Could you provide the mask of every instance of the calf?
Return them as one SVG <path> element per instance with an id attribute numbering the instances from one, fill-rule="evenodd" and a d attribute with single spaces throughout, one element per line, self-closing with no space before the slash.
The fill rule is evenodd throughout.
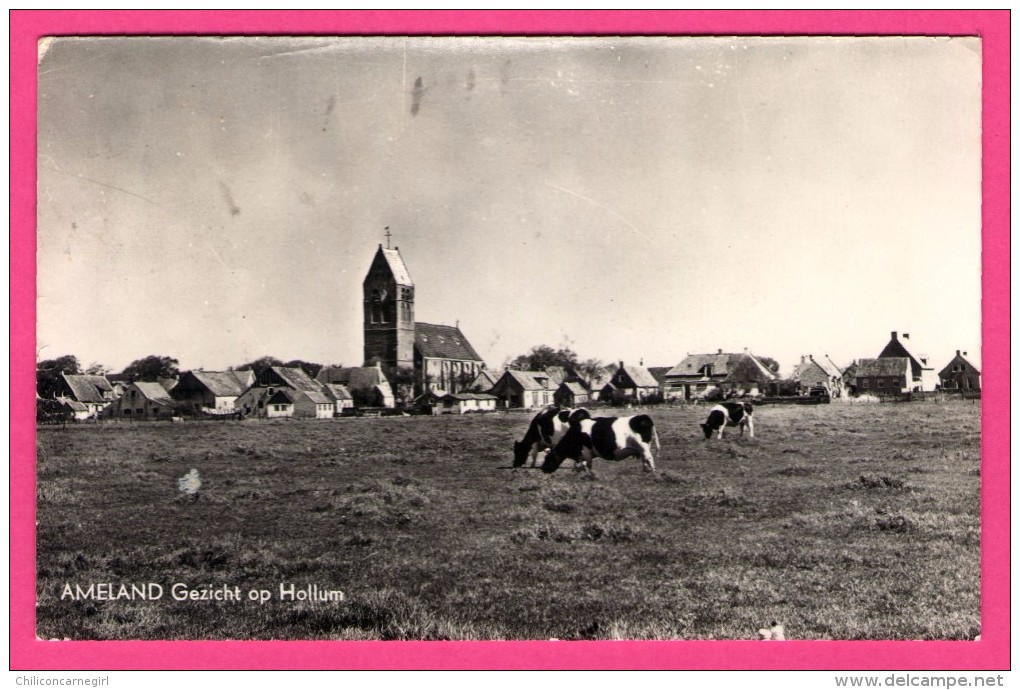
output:
<path id="1" fill-rule="evenodd" d="M 654 440 L 657 452 L 661 449 L 653 421 L 647 414 L 621 418 L 590 418 L 571 423 L 561 441 L 547 454 L 542 470 L 547 473 L 552 473 L 567 459 L 575 460 L 575 467 L 585 468 L 590 472 L 594 456 L 609 460 L 618 460 L 637 455 L 642 457 L 644 470 L 656 470 L 650 444 Z"/>
<path id="2" fill-rule="evenodd" d="M 741 402 L 724 402 L 711 408 L 707 421 L 701 424 L 706 439 L 710 439 L 714 431 L 718 433 L 718 438 L 722 439 L 723 429 L 727 426 L 739 426 L 741 437 L 746 426 L 752 439 L 754 438 L 753 409 L 751 403 Z"/>
<path id="3" fill-rule="evenodd" d="M 532 420 L 523 439 L 514 443 L 514 456 L 513 467 L 521 467 L 531 455 L 531 466 L 535 467 L 538 452 L 554 447 L 561 440 L 572 422 L 576 422 L 590 418 L 590 414 L 584 409 L 573 410 L 566 408 L 550 407 L 537 414 Z"/>

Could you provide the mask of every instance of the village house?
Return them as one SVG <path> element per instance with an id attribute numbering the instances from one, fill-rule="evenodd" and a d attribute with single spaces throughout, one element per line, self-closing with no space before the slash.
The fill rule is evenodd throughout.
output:
<path id="1" fill-rule="evenodd" d="M 95 417 L 110 404 L 116 400 L 116 394 L 114 388 L 104 375 L 82 375 L 62 374 L 56 382 L 53 396 L 58 400 L 75 402 L 86 407 L 85 418 Z M 82 414 L 79 406 L 73 406 L 76 418 L 80 418 Z"/>
<path id="2" fill-rule="evenodd" d="M 882 357 L 873 359 L 861 359 L 857 364 L 855 375 L 855 385 L 857 394 L 862 395 L 866 394 L 881 396 L 897 395 L 910 392 L 913 388 L 913 377 L 910 358 L 904 357 Z"/>
<path id="3" fill-rule="evenodd" d="M 354 406 L 352 394 L 346 387 L 340 384 L 322 384 L 323 391 L 329 399 L 333 401 L 334 407 L 334 416 L 340 416 L 345 409 L 350 409 Z"/>
<path id="4" fill-rule="evenodd" d="M 544 407 L 552 403 L 554 390 L 549 388 L 549 376 L 545 372 L 535 371 L 523 371 L 507 369 L 489 393 L 498 398 L 498 406 L 508 408 L 534 409 Z"/>
<path id="5" fill-rule="evenodd" d="M 468 385 L 467 390 L 473 392 L 489 392 L 500 378 L 501 374 L 489 369 L 482 369 L 472 382 Z"/>
<path id="6" fill-rule="evenodd" d="M 335 411 L 335 402 L 322 389 L 322 384 L 309 377 L 305 371 L 298 367 L 288 367 L 274 366 L 265 370 L 259 378 L 257 388 L 265 389 L 266 405 L 286 405 L 276 394 L 281 390 L 287 390 L 290 407 L 290 416 L 301 418 L 332 418 Z M 269 411 L 283 411 L 257 405 L 260 398 L 256 397 L 256 414 L 262 409 Z M 242 407 L 250 404 L 246 395 L 241 402 Z M 271 403 L 275 396 L 279 402 Z"/>
<path id="7" fill-rule="evenodd" d="M 265 409 L 267 418 L 289 418 L 295 416 L 295 401 L 298 392 L 292 389 L 286 388 L 273 389 L 273 391 L 266 399 Z"/>
<path id="8" fill-rule="evenodd" d="M 840 398 L 844 393 L 843 374 L 832 362 L 825 359 L 817 360 L 811 355 L 802 355 L 799 364 L 795 366 L 791 374 L 790 378 L 798 383 L 798 395 L 809 395 L 813 389 L 824 388 L 830 398 Z"/>
<path id="9" fill-rule="evenodd" d="M 497 396 L 485 393 L 464 392 L 460 393 L 446 393 L 438 398 L 438 403 L 443 413 L 458 414 L 492 412 L 496 410 Z"/>
<path id="10" fill-rule="evenodd" d="M 553 398 L 555 404 L 562 407 L 574 408 L 582 406 L 591 401 L 591 396 L 589 392 L 580 381 L 564 381 L 559 386 L 554 393 Z"/>
<path id="11" fill-rule="evenodd" d="M 127 385 L 122 396 L 112 403 L 104 410 L 103 415 L 112 419 L 135 420 L 169 419 L 173 414 L 175 402 L 166 389 L 159 382 L 149 382 L 137 381 Z"/>
<path id="12" fill-rule="evenodd" d="M 183 406 L 197 413 L 210 414 L 233 414 L 235 410 L 235 403 L 239 396 L 255 383 L 254 373 L 249 370 L 210 371 L 194 370 L 183 373 L 177 384 L 170 392 L 171 397 Z"/>
<path id="13" fill-rule="evenodd" d="M 381 365 L 377 362 L 374 366 L 362 367 L 323 367 L 316 376 L 316 381 L 323 384 L 340 384 L 349 391 L 353 398 L 354 407 L 376 407 L 391 408 L 395 406 L 395 397 L 389 382 L 382 370 Z"/>
<path id="14" fill-rule="evenodd" d="M 896 358 L 905 357 L 910 360 L 912 378 L 909 390 L 926 392 L 935 390 L 939 380 L 933 367 L 929 363 L 927 355 L 914 353 L 910 341 L 910 334 L 903 333 L 902 339 L 898 338 L 897 331 L 893 331 L 889 342 L 877 357 L 882 358 Z"/>
<path id="15" fill-rule="evenodd" d="M 613 388 L 612 394 L 614 403 L 638 403 L 650 398 L 658 397 L 659 391 L 659 383 L 643 365 L 627 365 L 621 360 L 619 366 L 613 374 L 610 380 Z"/>
<path id="16" fill-rule="evenodd" d="M 968 352 L 957 350 L 955 356 L 939 374 L 940 383 L 942 390 L 963 391 L 980 391 L 980 371 L 966 359 Z"/>
<path id="17" fill-rule="evenodd" d="M 717 389 L 730 396 L 755 396 L 773 393 L 777 377 L 750 352 L 736 353 L 725 353 L 720 349 L 714 354 L 690 354 L 665 375 L 666 397 L 688 400 L 700 399 Z"/>
<path id="18" fill-rule="evenodd" d="M 364 359 L 366 364 L 379 363 L 389 372 L 413 371 L 413 391 L 416 396 L 429 390 L 440 394 L 466 390 L 486 365 L 461 331 L 459 325 L 453 326 L 414 322 L 415 287 L 398 248 L 384 249 L 380 243 L 363 283 L 364 331 Z"/>

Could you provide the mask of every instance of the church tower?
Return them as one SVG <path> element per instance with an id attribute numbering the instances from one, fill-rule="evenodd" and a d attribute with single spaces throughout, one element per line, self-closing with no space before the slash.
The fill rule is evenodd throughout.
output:
<path id="1" fill-rule="evenodd" d="M 363 283 L 364 329 L 364 356 L 366 366 L 377 361 L 385 368 L 414 368 L 415 323 L 414 318 L 414 286 L 398 248 L 385 248 L 380 244 Z"/>

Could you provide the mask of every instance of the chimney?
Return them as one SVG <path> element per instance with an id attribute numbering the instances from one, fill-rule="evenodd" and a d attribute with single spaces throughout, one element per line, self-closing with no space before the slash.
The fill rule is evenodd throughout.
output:
<path id="1" fill-rule="evenodd" d="M 898 335 L 896 331 L 892 331 L 891 334 L 891 338 L 892 340 L 896 340 Z"/>
<path id="2" fill-rule="evenodd" d="M 619 368 L 622 369 L 624 368 L 624 362 L 625 361 L 621 360 L 619 362 Z"/>
<path id="3" fill-rule="evenodd" d="M 802 355 L 801 356 L 801 364 L 805 364 L 807 359 L 806 356 Z"/>
<path id="4" fill-rule="evenodd" d="M 639 366 L 643 366 L 643 358 L 640 358 L 639 361 Z"/>
<path id="5" fill-rule="evenodd" d="M 720 347 L 717 351 L 717 354 L 721 355 L 723 352 L 721 348 Z"/>
<path id="6" fill-rule="evenodd" d="M 960 356 L 961 355 L 961 351 L 960 350 L 956 350 L 956 356 Z"/>

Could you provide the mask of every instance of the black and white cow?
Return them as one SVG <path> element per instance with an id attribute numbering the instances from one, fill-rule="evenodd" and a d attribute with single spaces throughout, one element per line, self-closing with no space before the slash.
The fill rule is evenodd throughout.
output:
<path id="1" fill-rule="evenodd" d="M 535 466 L 537 456 L 540 451 L 552 448 L 562 439 L 569 427 L 570 423 L 590 418 L 590 414 L 584 409 L 578 409 L 574 410 L 567 408 L 550 407 L 537 414 L 532 420 L 522 440 L 514 442 L 514 456 L 513 467 L 521 467 L 531 455 L 531 467 Z"/>
<path id="2" fill-rule="evenodd" d="M 552 473 L 567 459 L 571 459 L 590 472 L 594 456 L 609 460 L 620 460 L 632 456 L 641 456 L 645 470 L 656 470 L 650 444 L 654 440 L 657 451 L 661 449 L 653 420 L 647 414 L 620 418 L 614 417 L 587 419 L 572 423 L 560 442 L 547 455 L 541 469 L 547 473 Z"/>
<path id="3" fill-rule="evenodd" d="M 714 431 L 718 433 L 718 438 L 722 438 L 723 430 L 726 426 L 739 426 L 741 437 L 746 426 L 752 439 L 754 438 L 753 409 L 751 403 L 743 402 L 724 402 L 711 408 L 707 421 L 701 424 L 706 439 L 710 439 Z"/>

